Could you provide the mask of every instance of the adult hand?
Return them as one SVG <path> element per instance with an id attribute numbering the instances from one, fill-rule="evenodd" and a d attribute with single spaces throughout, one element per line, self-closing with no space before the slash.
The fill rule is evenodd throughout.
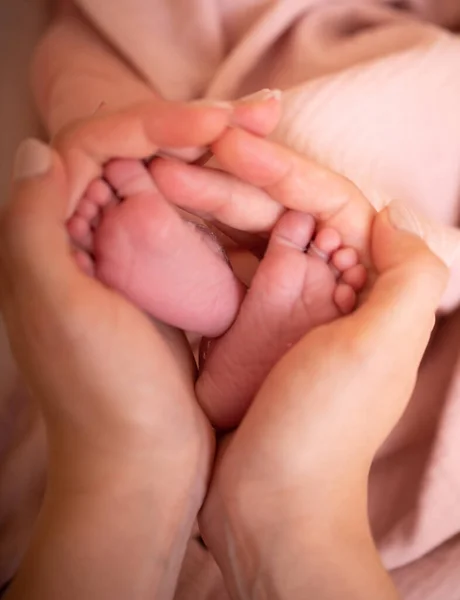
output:
<path id="1" fill-rule="evenodd" d="M 115 152 L 120 156 L 135 156 L 143 157 L 153 154 L 163 145 L 171 152 L 176 152 L 175 147 L 184 144 L 192 146 L 192 152 L 199 152 L 200 146 L 219 134 L 230 124 L 238 124 L 262 135 L 269 132 L 275 125 L 279 116 L 279 103 L 276 95 L 263 93 L 236 103 L 232 106 L 215 103 L 187 105 L 158 102 L 146 103 L 140 107 L 112 114 L 108 113 L 95 115 L 92 119 L 82 121 L 74 124 L 61 133 L 54 141 L 55 146 L 60 148 L 66 160 L 66 180 L 67 206 L 63 209 L 67 218 L 82 191 L 93 177 L 101 172 L 104 160 Z M 3 230 L 18 230 L 18 239 L 10 241 L 13 236 L 3 235 L 2 242 L 10 244 L 5 253 L 15 286 L 20 282 L 23 287 L 28 278 L 38 278 L 38 271 L 53 271 L 55 256 L 51 250 L 47 239 L 43 240 L 43 248 L 39 250 L 44 261 L 39 264 L 27 264 L 31 259 L 34 252 L 30 246 L 28 253 L 16 250 L 17 257 L 21 262 L 22 267 L 18 269 L 18 265 L 9 255 L 22 244 L 28 227 L 41 227 L 40 223 L 50 218 L 60 224 L 60 218 L 56 216 L 57 204 L 53 207 L 46 205 L 42 208 L 49 208 L 51 212 L 41 214 L 40 219 L 35 219 L 33 191 L 33 184 L 27 196 L 30 206 L 23 204 L 21 209 L 16 201 L 15 208 L 10 208 L 3 220 Z M 181 368 L 181 375 L 187 387 L 193 376 L 194 366 L 191 361 L 187 347 L 180 335 L 167 328 L 161 328 L 160 345 L 166 340 L 174 349 L 174 356 L 185 366 L 185 372 Z M 188 498 L 199 507 L 199 496 L 203 494 L 209 457 L 212 452 L 212 445 L 209 441 L 209 431 L 200 422 L 195 426 L 206 438 L 199 451 L 200 461 L 206 463 L 204 467 L 199 467 L 200 477 L 196 485 L 195 493 Z M 98 416 L 92 423 L 92 432 L 88 444 L 88 454 L 94 454 L 95 448 L 91 448 L 94 443 L 108 447 L 115 427 L 107 431 L 105 422 L 102 428 L 98 427 L 108 414 L 98 413 L 98 404 L 90 408 Z M 142 427 L 143 415 L 132 406 L 131 415 L 137 421 L 132 428 L 132 439 L 136 438 L 135 431 Z M 54 321 L 65 318 L 67 326 L 72 327 L 70 322 L 64 314 L 67 307 L 62 304 L 54 314 Z M 109 314 L 105 323 L 97 317 L 97 330 L 102 336 L 107 334 Z M 112 357 L 112 348 L 108 336 L 104 343 L 105 349 L 101 348 L 97 351 Z M 34 342 L 34 350 L 30 346 L 26 353 L 34 351 L 41 344 L 41 340 L 30 340 L 31 333 L 29 329 L 29 339 L 23 341 L 27 349 L 28 341 Z M 116 415 L 116 411 L 110 414 L 113 422 L 119 419 L 120 423 L 129 424 L 130 420 L 125 421 L 125 416 Z M 179 444 L 174 448 L 174 437 L 169 439 L 175 451 L 181 448 L 187 453 L 188 444 Z M 174 469 L 169 470 L 164 480 L 164 488 L 168 487 L 171 476 L 175 473 Z M 47 368 L 54 363 L 44 351 L 38 350 L 47 364 Z M 65 356 L 59 356 L 55 366 L 61 369 Z M 93 371 L 105 368 L 103 363 L 94 363 Z M 76 332 L 77 337 L 85 335 L 86 327 L 82 325 L 81 332 Z M 73 484 L 77 484 L 76 474 L 70 469 Z M 55 190 L 51 193 L 59 200 L 65 201 Z M 123 453 L 126 463 L 130 463 L 128 451 Z M 89 318 L 90 314 L 80 315 L 76 320 Z M 114 469 L 118 469 L 115 458 L 118 452 L 112 452 L 114 456 Z M 106 464 L 101 459 L 102 470 L 106 471 Z M 174 460 L 174 453 L 167 452 L 168 457 Z M 129 341 L 125 339 L 125 349 L 129 349 Z M 36 367 L 40 378 L 42 373 L 41 367 Z M 130 404 L 118 408 L 130 410 Z M 193 480 L 193 468 L 187 470 Z M 61 374 L 61 384 L 65 379 L 64 370 Z M 52 284 L 58 286 L 62 291 L 62 286 L 57 281 Z M 28 318 L 24 318 L 23 325 L 27 326 Z M 96 468 L 96 462 L 91 458 L 90 462 Z M 120 439 L 117 449 L 125 442 Z M 193 517 L 192 513 L 187 519 L 187 524 Z M 189 436 L 186 441 L 193 441 L 193 436 Z M 55 342 L 49 340 L 52 346 L 54 351 Z M 81 293 L 84 297 L 86 293 L 81 287 Z M 91 318 L 96 319 L 96 309 Z M 51 296 L 47 301 L 56 302 Z M 179 471 L 175 480 L 180 481 Z M 114 321 L 117 317 L 114 313 L 111 317 Z M 61 432 L 60 438 L 65 439 L 65 435 Z M 37 289 L 41 282 L 35 281 Z M 187 128 L 183 127 L 183 122 L 187 122 Z M 60 453 L 53 452 L 51 458 Z M 190 454 L 189 467 L 193 459 Z M 162 367 L 158 362 L 157 366 L 160 371 Z M 186 538 L 186 525 L 183 537 Z M 113 388 L 117 387 L 115 378 Z M 67 329 L 67 335 L 73 335 Z M 78 402 L 73 408 L 78 409 Z M 146 439 L 143 434 L 139 439 Z M 116 337 L 111 331 L 112 339 Z M 42 233 L 48 228 L 44 226 Z M 166 430 L 164 438 L 168 437 Z M 86 432 L 81 435 L 86 438 Z M 29 307 L 22 307 L 27 311 Z M 128 428 L 123 427 L 125 433 Z M 23 549 L 17 550 L 21 554 Z M 84 476 L 88 475 L 85 469 Z"/>
<path id="2" fill-rule="evenodd" d="M 231 227 L 254 233 L 271 231 L 284 207 L 311 213 L 321 227 L 335 227 L 345 244 L 357 248 L 371 275 L 365 303 L 350 317 L 313 331 L 275 368 L 228 446 L 223 447 L 201 521 L 207 542 L 217 558 L 235 597 L 260 588 L 271 597 L 304 597 L 308 592 L 318 598 L 351 597 L 394 597 L 394 592 L 379 562 L 369 532 L 366 510 L 367 474 L 375 452 L 396 423 L 408 402 L 421 358 L 429 337 L 440 295 L 448 277 L 447 268 L 434 255 L 451 265 L 460 241 L 459 232 L 429 223 L 394 203 L 390 209 L 394 219 L 418 237 L 390 228 L 387 211 L 378 216 L 354 184 L 289 150 L 239 131 L 228 131 L 211 148 L 225 173 L 159 159 L 151 166 L 156 183 L 171 202 Z M 204 408 L 214 424 L 224 423 L 228 409 L 214 397 Z M 340 566 L 332 577 L 331 564 Z M 346 572 L 350 566 L 353 575 L 347 579 Z"/>
<path id="3" fill-rule="evenodd" d="M 219 563 L 233 597 L 305 598 L 310 596 L 319 599 L 397 598 L 396 593 L 378 558 L 369 529 L 367 514 L 367 482 L 370 466 L 377 450 L 403 413 L 412 392 L 418 369 L 435 321 L 435 312 L 448 279 L 448 268 L 426 247 L 416 218 L 397 203 L 393 203 L 373 220 L 369 257 L 377 279 L 354 314 L 313 330 L 282 359 L 267 378 L 236 433 L 223 444 L 201 520 L 205 540 Z M 452 258 L 456 248 L 452 246 L 445 258 Z"/>
<path id="4" fill-rule="evenodd" d="M 85 598 L 170 598 L 194 518 L 204 496 L 213 449 L 213 434 L 194 397 L 195 364 L 181 335 L 160 326 L 115 293 L 80 272 L 69 248 L 65 227 L 69 182 L 60 158 L 46 146 L 31 139 L 19 149 L 12 197 L 0 218 L 0 302 L 14 355 L 34 396 L 40 401 L 47 427 L 49 450 L 49 476 L 47 493 L 33 543 L 11 591 L 11 598 L 66 598 L 69 587 Z"/>
<path id="5" fill-rule="evenodd" d="M 277 125 L 280 115 L 279 92 L 263 90 L 233 103 L 206 100 L 189 103 L 176 103 L 159 100 L 154 100 L 119 110 L 97 112 L 93 117 L 78 121 L 63 129 L 53 140 L 53 144 L 63 158 L 68 173 L 70 198 L 67 216 L 73 213 L 78 201 L 92 180 L 102 175 L 103 165 L 112 158 L 147 159 L 163 149 L 180 156 L 197 157 L 229 127 L 240 127 L 257 135 L 267 136 Z"/>
<path id="6" fill-rule="evenodd" d="M 289 150 L 241 131 L 229 131 L 211 146 L 215 157 L 228 174 L 163 160 L 155 161 L 152 170 L 157 185 L 172 202 L 229 226 L 251 232 L 270 232 L 283 207 L 311 213 L 320 227 L 333 227 L 339 232 L 344 244 L 357 248 L 361 259 L 372 273 L 364 304 L 352 315 L 311 332 L 273 370 L 233 438 L 224 445 L 201 521 L 207 542 L 217 558 L 235 597 L 260 588 L 271 597 L 304 597 L 309 593 L 315 597 L 390 598 L 395 594 L 379 562 L 370 536 L 366 514 L 367 473 L 376 451 L 396 423 L 407 404 L 434 321 L 435 312 L 449 274 L 447 268 L 428 248 L 449 265 L 453 261 L 460 239 L 459 232 L 425 222 L 396 203 L 379 216 L 352 183 Z M 214 424 L 224 423 L 227 409 L 214 398 L 204 408 Z M 390 215 L 402 229 L 393 229 L 388 219 Z"/>
<path id="7" fill-rule="evenodd" d="M 170 202 L 210 220 L 241 231 L 257 234 L 270 232 L 285 208 L 311 213 L 321 227 L 337 228 L 344 245 L 356 248 L 367 265 L 371 263 L 369 242 L 370 238 L 369 224 L 376 213 L 368 201 L 351 181 L 288 148 L 237 129 L 229 129 L 210 147 L 222 170 L 207 169 L 170 160 L 156 159 L 150 169 L 157 185 Z M 460 238 L 460 232 L 456 229 L 445 227 L 417 218 L 416 224 L 424 240 L 436 255 L 447 261 L 452 260 L 452 246 L 456 246 Z M 252 242 L 245 238 L 246 246 Z M 265 245 L 268 236 L 263 235 Z"/>

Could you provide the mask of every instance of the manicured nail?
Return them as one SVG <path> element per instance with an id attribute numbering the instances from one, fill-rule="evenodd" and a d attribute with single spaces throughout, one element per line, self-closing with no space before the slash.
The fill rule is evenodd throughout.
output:
<path id="1" fill-rule="evenodd" d="M 20 181 L 39 176 L 45 175 L 50 169 L 52 165 L 52 153 L 50 147 L 37 139 L 30 138 L 23 141 L 20 145 L 17 151 L 14 166 L 13 175 L 14 181 Z"/>
<path id="2" fill-rule="evenodd" d="M 401 231 L 405 231 L 421 237 L 423 236 L 423 228 L 418 216 L 402 202 L 394 200 L 387 206 L 389 220 L 395 228 Z"/>
<path id="3" fill-rule="evenodd" d="M 249 103 L 255 103 L 264 102 L 273 99 L 277 100 L 281 99 L 282 95 L 282 91 L 277 89 L 268 89 L 266 88 L 248 96 L 246 96 L 240 99 L 240 102 Z"/>
<path id="4" fill-rule="evenodd" d="M 230 102 L 215 100 L 205 98 L 207 99 L 196 100 L 191 102 L 190 104 L 195 107 L 212 108 L 221 109 L 225 110 L 229 112 L 233 112 L 234 108 L 233 104 Z"/>

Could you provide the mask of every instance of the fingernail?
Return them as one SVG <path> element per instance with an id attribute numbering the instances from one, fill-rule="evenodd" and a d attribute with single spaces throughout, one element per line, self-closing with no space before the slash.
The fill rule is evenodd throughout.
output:
<path id="1" fill-rule="evenodd" d="M 20 145 L 17 151 L 14 165 L 13 176 L 14 181 L 20 181 L 39 176 L 45 175 L 50 169 L 52 165 L 52 153 L 50 147 L 37 139 L 30 138 L 23 141 Z"/>
<path id="2" fill-rule="evenodd" d="M 387 207 L 389 220 L 396 229 L 410 233 L 422 237 L 423 233 L 423 228 L 419 219 L 414 212 L 409 209 L 403 202 L 393 200 Z"/>
<path id="3" fill-rule="evenodd" d="M 196 100 L 191 102 L 190 104 L 195 107 L 212 108 L 221 109 L 225 110 L 229 112 L 233 112 L 234 108 L 233 104 L 229 102 L 210 99 L 206 99 Z"/>
<path id="4" fill-rule="evenodd" d="M 270 89 L 266 88 L 259 91 L 253 94 L 244 97 L 240 99 L 240 102 L 249 103 L 257 103 L 267 101 L 271 99 L 279 100 L 282 96 L 282 91 L 278 89 Z"/>

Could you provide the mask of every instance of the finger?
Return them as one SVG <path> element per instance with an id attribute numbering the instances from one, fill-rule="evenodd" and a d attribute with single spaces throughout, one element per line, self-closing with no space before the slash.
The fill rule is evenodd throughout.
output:
<path id="1" fill-rule="evenodd" d="M 353 460 L 369 465 L 375 453 L 402 415 L 412 394 L 420 365 L 434 326 L 436 310 L 448 279 L 448 268 L 426 245 L 423 234 L 408 221 L 403 225 L 389 207 L 376 217 L 372 237 L 372 255 L 378 274 L 375 284 L 363 305 L 339 325 L 339 342 L 335 349 L 338 376 L 344 378 L 345 387 L 340 399 L 345 407 L 345 413 L 333 399 L 334 420 L 339 430 L 349 431 L 352 438 L 362 440 L 356 447 L 360 451 L 354 453 Z M 432 236 L 431 242 L 436 243 Z M 348 441 L 351 450 L 350 437 Z"/>
<path id="2" fill-rule="evenodd" d="M 265 89 L 256 93 L 237 100 L 232 103 L 234 110 L 233 123 L 244 129 L 260 136 L 266 136 L 273 132 L 279 121 L 281 114 L 281 91 Z M 161 155 L 180 159 L 186 162 L 194 162 L 209 153 L 206 147 L 196 148 L 162 148 Z"/>
<path id="3" fill-rule="evenodd" d="M 270 141 L 256 137 L 244 131 L 234 129 L 228 131 L 216 142 L 212 145 L 212 149 L 219 163 L 225 170 L 246 182 L 262 189 L 284 207 L 312 214 L 316 220 L 339 231 L 342 237 L 344 245 L 350 245 L 358 250 L 363 261 L 369 257 L 369 225 L 376 212 L 359 190 L 352 182 L 289 150 Z"/>
<path id="4" fill-rule="evenodd" d="M 77 124 L 66 130 L 55 139 L 54 144 L 63 156 L 69 173 L 70 195 L 70 214 L 90 181 L 101 174 L 102 165 L 110 158 L 145 158 L 156 153 L 159 148 L 185 148 L 207 146 L 221 135 L 227 126 L 231 124 L 239 126 L 240 121 L 247 123 L 247 108 L 239 109 L 226 102 L 205 101 L 188 104 L 157 101 L 127 108 L 114 114 L 106 113 Z M 257 106 L 249 110 L 257 111 Z"/>
<path id="5" fill-rule="evenodd" d="M 403 230 L 412 233 L 420 238 L 429 247 L 432 252 L 450 268 L 458 257 L 460 240 L 460 229 L 442 225 L 426 218 L 409 209 L 405 204 L 399 201 L 392 201 L 388 207 L 392 222 L 396 222 Z"/>
<path id="6" fill-rule="evenodd" d="M 373 356 L 380 356 L 388 362 L 408 360 L 414 374 L 423 355 L 431 333 L 439 303 L 448 281 L 449 275 L 447 264 L 452 261 L 460 245 L 458 233 L 439 231 L 427 224 L 400 203 L 394 202 L 376 217 L 373 229 L 372 248 L 373 261 L 378 274 L 377 279 L 366 302 L 351 318 L 363 338 L 374 347 Z M 430 249 L 429 245 L 442 256 L 443 260 Z M 394 350 L 389 357 L 388 349 L 393 346 Z M 398 340 L 405 342 L 398 345 Z"/>
<path id="7" fill-rule="evenodd" d="M 436 309 L 448 276 L 447 266 L 432 253 L 421 237 L 410 226 L 401 228 L 401 222 L 392 221 L 390 209 L 386 209 L 375 218 L 372 239 L 372 256 L 379 275 L 367 299 L 353 314 L 312 330 L 278 363 L 265 382 L 246 419 L 248 433 L 252 422 L 266 420 L 267 428 L 259 438 L 273 445 L 273 439 L 282 447 L 302 447 L 303 440 L 308 439 L 308 456 L 303 454 L 303 460 L 289 465 L 292 481 L 307 469 L 311 477 L 317 472 L 322 480 L 325 471 L 332 482 L 331 472 L 340 477 L 357 473 L 366 482 L 369 468 L 375 453 L 400 418 L 410 398 L 421 360 L 431 334 Z M 283 397 L 283 404 L 273 400 Z"/>
<path id="8" fill-rule="evenodd" d="M 7 309 L 8 299 L 15 298 L 25 302 L 37 303 L 40 293 L 49 296 L 52 306 L 61 301 L 63 295 L 69 293 L 69 282 L 80 275 L 72 257 L 64 225 L 68 187 L 62 163 L 56 153 L 47 146 L 36 140 L 31 139 L 24 142 L 20 147 L 17 154 L 11 198 L 2 211 L 0 218 L 0 258 L 2 297 L 3 308 Z"/>
<path id="9" fill-rule="evenodd" d="M 101 175 L 103 164 L 113 157 L 142 159 L 154 154 L 161 147 L 185 147 L 206 146 L 223 132 L 231 121 L 234 107 L 226 103 L 185 105 L 156 101 L 132 107 L 113 114 L 105 113 L 76 124 L 62 132 L 54 141 L 54 145 L 62 155 L 68 171 L 70 190 L 70 214 L 90 181 Z"/>
<path id="10" fill-rule="evenodd" d="M 264 89 L 256 93 L 234 101 L 235 115 L 239 127 L 259 136 L 266 136 L 273 132 L 279 121 L 281 114 L 281 104 L 282 92 L 279 90 Z"/>
<path id="11" fill-rule="evenodd" d="M 264 191 L 243 182 L 228 174 L 212 169 L 205 169 L 171 160 L 155 159 L 151 164 L 149 168 L 157 186 L 170 202 L 186 210 L 198 214 L 204 218 L 215 220 L 234 228 L 249 232 L 270 231 L 285 209 Z"/>

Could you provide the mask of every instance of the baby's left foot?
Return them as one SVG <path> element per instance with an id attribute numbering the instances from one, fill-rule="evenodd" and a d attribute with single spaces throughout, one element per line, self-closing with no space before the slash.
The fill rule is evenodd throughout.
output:
<path id="1" fill-rule="evenodd" d="M 280 358 L 311 329 L 352 311 L 356 305 L 357 295 L 366 282 L 366 271 L 353 248 L 342 247 L 341 237 L 335 229 L 324 229 L 315 234 L 315 221 L 310 215 L 289 210 L 279 221 L 273 231 L 266 254 L 259 267 L 236 320 L 228 332 L 211 347 L 196 388 L 199 401 L 214 425 L 222 429 L 229 429 L 238 425 L 268 373 Z"/>

